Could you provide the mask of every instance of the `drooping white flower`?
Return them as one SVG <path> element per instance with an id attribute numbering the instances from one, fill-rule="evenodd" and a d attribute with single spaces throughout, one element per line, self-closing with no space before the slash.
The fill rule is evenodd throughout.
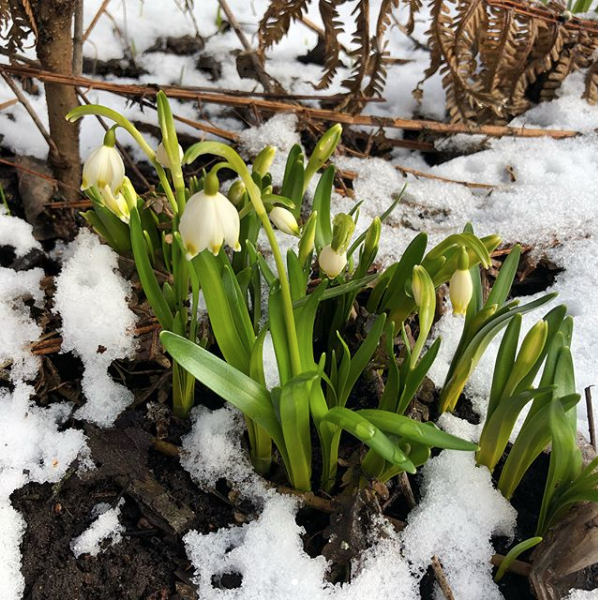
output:
<path id="1" fill-rule="evenodd" d="M 451 301 L 454 315 L 465 315 L 473 293 L 473 287 L 471 275 L 469 270 L 457 269 L 454 273 L 450 281 L 449 290 L 449 294 Z"/>
<path id="2" fill-rule="evenodd" d="M 299 227 L 295 218 L 291 212 L 281 207 L 276 206 L 270 211 L 269 217 L 271 221 L 278 229 L 287 234 L 292 235 L 299 235 Z"/>
<path id="3" fill-rule="evenodd" d="M 170 162 L 165 147 L 161 142 L 156 150 L 155 157 L 157 161 L 165 168 L 170 168 Z M 184 153 L 182 148 L 180 144 L 178 145 L 180 161 L 182 160 Z"/>
<path id="4" fill-rule="evenodd" d="M 347 259 L 346 252 L 337 253 L 330 245 L 325 246 L 319 254 L 318 260 L 320 267 L 329 278 L 333 279 L 343 270 L 347 263 Z"/>
<path id="5" fill-rule="evenodd" d="M 225 241 L 235 252 L 240 250 L 239 238 L 240 224 L 238 212 L 230 201 L 222 193 L 209 194 L 202 190 L 194 195 L 188 200 L 179 224 L 179 230 L 186 253 L 186 257 L 189 261 L 202 251 L 207 248 L 216 256 Z"/>
<path id="6" fill-rule="evenodd" d="M 85 190 L 95 185 L 102 191 L 105 186 L 109 186 L 113 194 L 117 194 L 122 186 L 125 174 L 125 169 L 124 164 L 119 152 L 114 146 L 103 145 L 93 151 L 84 164 L 83 168 L 82 183 L 81 190 Z"/>
<path id="7" fill-rule="evenodd" d="M 114 195 L 109 185 L 106 185 L 100 190 L 102 199 L 106 208 L 107 208 L 122 221 L 128 224 L 130 220 L 130 210 L 125 198 L 120 192 Z"/>

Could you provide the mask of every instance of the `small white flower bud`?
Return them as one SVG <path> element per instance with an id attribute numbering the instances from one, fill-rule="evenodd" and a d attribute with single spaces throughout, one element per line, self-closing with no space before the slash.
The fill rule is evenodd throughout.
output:
<path id="1" fill-rule="evenodd" d="M 320 267 L 328 277 L 332 279 L 339 275 L 345 267 L 347 263 L 347 259 L 346 252 L 338 253 L 334 251 L 330 244 L 322 249 L 318 258 L 318 260 Z"/>
<path id="2" fill-rule="evenodd" d="M 271 221 L 278 229 L 287 234 L 297 236 L 299 233 L 299 227 L 295 218 L 291 212 L 281 207 L 276 206 L 272 210 L 269 215 Z"/>
<path id="3" fill-rule="evenodd" d="M 469 270 L 457 269 L 450 280 L 449 290 L 449 294 L 453 309 L 453 315 L 465 315 L 473 294 L 473 285 L 471 275 Z"/>
<path id="4" fill-rule="evenodd" d="M 109 185 L 105 185 L 104 188 L 100 189 L 102 199 L 106 208 L 119 218 L 123 222 L 128 224 L 130 220 L 130 211 L 129 206 L 124 196 L 119 192 L 118 194 L 114 195 Z"/>
<path id="5" fill-rule="evenodd" d="M 161 142 L 156 150 L 155 157 L 156 161 L 160 163 L 164 168 L 170 168 L 170 163 L 166 149 Z M 184 153 L 182 148 L 179 143 L 178 147 L 179 151 L 180 160 L 182 160 Z"/>

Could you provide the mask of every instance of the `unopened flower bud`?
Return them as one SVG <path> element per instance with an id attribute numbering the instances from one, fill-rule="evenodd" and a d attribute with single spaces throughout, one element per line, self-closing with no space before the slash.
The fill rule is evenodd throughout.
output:
<path id="1" fill-rule="evenodd" d="M 338 213 L 333 220 L 333 238 L 330 246 L 339 254 L 346 253 L 348 248 L 355 228 L 355 224 L 351 216 L 344 213 Z"/>
<path id="2" fill-rule="evenodd" d="M 322 249 L 318 258 L 318 260 L 321 270 L 331 279 L 333 279 L 340 274 L 347 264 L 347 258 L 345 250 L 340 253 L 334 250 L 330 244 Z"/>
<path id="3" fill-rule="evenodd" d="M 228 191 L 227 196 L 234 206 L 238 207 L 241 203 L 246 191 L 246 187 L 242 180 L 238 179 L 231 185 Z"/>
<path id="4" fill-rule="evenodd" d="M 287 234 L 297 236 L 299 233 L 299 227 L 295 218 L 291 212 L 281 207 L 275 206 L 271 211 L 269 215 L 271 221 L 278 229 Z"/>
<path id="5" fill-rule="evenodd" d="M 304 177 L 304 193 L 313 176 L 332 155 L 342 136 L 342 127 L 338 122 L 328 130 L 324 134 L 315 147 L 306 167 Z"/>
<path id="6" fill-rule="evenodd" d="M 161 142 L 156 150 L 155 157 L 157 162 L 159 162 L 163 167 L 167 168 L 171 168 L 171 166 L 167 151 L 162 142 Z M 179 153 L 179 160 L 182 160 L 184 153 L 182 148 L 179 143 L 178 147 Z"/>
<path id="7" fill-rule="evenodd" d="M 306 223 L 303 226 L 301 233 L 301 238 L 299 244 L 299 258 L 301 266 L 305 266 L 305 265 L 313 250 L 315 245 L 315 241 L 317 222 L 317 211 L 313 211 Z"/>
<path id="8" fill-rule="evenodd" d="M 272 146 L 267 146 L 258 154 L 253 163 L 253 172 L 258 174 L 262 178 L 267 174 L 271 166 L 275 156 L 276 152 L 276 148 Z"/>
<path id="9" fill-rule="evenodd" d="M 458 261 L 458 267 L 450 280 L 449 289 L 449 294 L 453 308 L 453 315 L 465 315 L 473 294 L 473 284 L 469 267 L 469 257 L 466 249 L 461 246 Z"/>

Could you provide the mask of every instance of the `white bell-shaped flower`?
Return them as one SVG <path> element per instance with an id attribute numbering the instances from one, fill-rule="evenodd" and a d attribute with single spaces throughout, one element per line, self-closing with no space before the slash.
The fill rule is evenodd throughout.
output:
<path id="1" fill-rule="evenodd" d="M 166 168 L 170 168 L 170 162 L 165 147 L 161 142 L 156 150 L 155 158 L 162 166 Z M 180 144 L 178 146 L 180 160 L 182 160 L 184 153 L 182 148 Z"/>
<path id="2" fill-rule="evenodd" d="M 179 232 L 186 251 L 186 257 L 189 261 L 202 251 L 207 248 L 216 256 L 225 241 L 235 252 L 241 249 L 239 242 L 240 222 L 238 212 L 230 201 L 221 193 L 209 194 L 204 191 L 200 191 L 192 196 L 187 203 L 179 223 Z"/>
<path id="3" fill-rule="evenodd" d="M 84 164 L 83 168 L 82 183 L 81 190 L 85 190 L 95 185 L 102 191 L 108 185 L 113 194 L 117 194 L 122 186 L 124 180 L 125 172 L 124 164 L 119 152 L 114 146 L 103 145 L 93 151 Z"/>
<path id="4" fill-rule="evenodd" d="M 319 254 L 318 260 L 320 267 L 329 278 L 332 279 L 339 275 L 345 267 L 347 263 L 347 259 L 346 252 L 337 253 L 330 245 L 325 246 Z"/>
<path id="5" fill-rule="evenodd" d="M 295 236 L 299 234 L 299 227 L 295 218 L 291 212 L 281 207 L 276 206 L 270 211 L 269 217 L 271 221 L 278 229 L 287 234 Z"/>
<path id="6" fill-rule="evenodd" d="M 473 294 L 473 285 L 471 275 L 469 270 L 457 269 L 454 273 L 450 281 L 449 289 L 449 293 L 454 315 L 465 315 Z"/>
<path id="7" fill-rule="evenodd" d="M 122 221 L 128 224 L 130 220 L 130 210 L 125 198 L 120 192 L 114 195 L 109 185 L 105 185 L 103 189 L 100 190 L 102 199 L 105 207 L 109 209 L 114 214 Z"/>

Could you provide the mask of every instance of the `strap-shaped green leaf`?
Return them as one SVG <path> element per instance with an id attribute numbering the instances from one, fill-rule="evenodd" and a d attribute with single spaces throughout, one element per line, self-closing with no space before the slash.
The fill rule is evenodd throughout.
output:
<path id="1" fill-rule="evenodd" d="M 333 407 L 326 415 L 323 420 L 331 423 L 342 429 L 344 429 L 371 448 L 387 461 L 391 463 L 402 467 L 402 469 L 410 473 L 415 473 L 415 467 L 402 450 L 396 445 L 377 427 L 361 415 L 343 407 Z"/>
<path id="2" fill-rule="evenodd" d="M 505 301 L 511 289 L 518 267 L 521 254 L 521 246 L 515 245 L 503 263 L 486 303 L 487 306 L 496 304 L 500 307 Z"/>
<path id="3" fill-rule="evenodd" d="M 161 332 L 160 340 L 168 352 L 179 364 L 207 387 L 233 405 L 250 418 L 255 421 L 268 432 L 283 455 L 286 454 L 282 430 L 274 412 L 268 390 L 262 385 L 210 352 L 182 337 L 170 332 Z"/>
<path id="4" fill-rule="evenodd" d="M 551 391 L 550 388 L 541 388 L 522 392 L 512 397 L 504 399 L 496 406 L 491 415 L 486 417 L 486 421 L 479 441 L 480 449 L 477 456 L 477 463 L 485 465 L 492 471 L 502 456 L 508 443 L 515 424 L 519 415 L 527 403 L 540 394 Z"/>
<path id="5" fill-rule="evenodd" d="M 173 326 L 173 316 L 166 300 L 163 295 L 159 284 L 150 262 L 147 252 L 145 241 L 141 227 L 141 223 L 138 211 L 133 209 L 130 215 L 130 224 L 131 242 L 137 271 L 145 293 L 151 306 L 163 329 L 167 330 L 171 330 Z"/>
<path id="6" fill-rule="evenodd" d="M 335 167 L 331 165 L 322 173 L 315 191 L 312 206 L 312 210 L 317 212 L 317 216 L 315 240 L 315 245 L 318 252 L 332 241 L 331 215 L 330 210 L 331 193 L 333 188 L 335 171 Z"/>
<path id="7" fill-rule="evenodd" d="M 217 259 L 208 252 L 204 250 L 193 259 L 192 265 L 199 279 L 205 300 L 212 329 L 220 350 L 228 363 L 245 374 L 249 372 L 249 361 L 250 351 L 243 342 L 236 325 L 232 305 L 227 295 L 222 276 L 220 265 Z"/>
<path id="8" fill-rule="evenodd" d="M 273 344 L 275 352 L 281 385 L 283 385 L 292 377 L 291 361 L 288 349 L 289 348 L 282 304 L 282 297 L 280 287 L 278 284 L 271 286 L 269 298 L 269 321 Z"/>
<path id="9" fill-rule="evenodd" d="M 510 451 L 500 476 L 498 488 L 506 498 L 510 499 L 525 473 L 532 463 L 550 442 L 549 416 L 550 412 L 550 405 L 545 405 L 539 409 L 532 419 L 525 423 Z M 579 393 L 553 400 L 553 402 L 561 402 L 565 411 L 570 409 L 578 403 L 580 398 Z"/>
<path id="10" fill-rule="evenodd" d="M 302 366 L 303 370 L 311 370 L 315 368 L 313 350 L 313 338 L 314 324 L 318 308 L 328 284 L 327 280 L 323 280 L 313 292 L 308 296 L 305 304 L 300 308 L 295 310 L 296 322 L 300 325 L 297 330 L 298 343 Z"/>
<path id="11" fill-rule="evenodd" d="M 538 545 L 543 539 L 542 537 L 532 537 L 521 542 L 512 548 L 503 559 L 493 580 L 497 582 L 501 579 L 514 561 L 524 552 Z"/>
<path id="12" fill-rule="evenodd" d="M 443 431 L 439 429 L 431 423 L 422 423 L 401 415 L 375 409 L 358 410 L 358 414 L 365 418 L 382 431 L 403 437 L 411 441 L 431 447 L 434 447 L 464 451 L 475 451 L 479 448 L 476 444 Z"/>

